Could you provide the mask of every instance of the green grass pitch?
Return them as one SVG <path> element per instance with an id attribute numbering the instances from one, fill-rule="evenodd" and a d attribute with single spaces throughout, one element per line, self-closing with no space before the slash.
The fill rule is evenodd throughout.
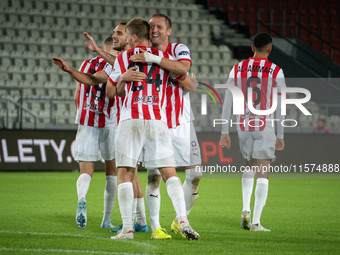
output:
<path id="1" fill-rule="evenodd" d="M 75 222 L 76 204 L 76 180 L 80 174 L 71 172 L 63 173 L 48 172 L 50 173 L 0 173 L 0 254 L 340 254 L 340 225 L 339 221 L 340 191 L 339 178 L 271 178 L 269 184 L 269 195 L 261 219 L 262 226 L 273 230 L 267 233 L 250 232 L 240 229 L 240 217 L 242 208 L 241 187 L 241 178 L 205 178 L 201 180 L 199 192 L 200 197 L 189 216 L 190 223 L 201 235 L 200 241 L 188 241 L 171 233 L 173 240 L 152 240 L 149 233 L 135 233 L 134 240 L 111 240 L 109 230 L 99 228 L 102 219 L 103 203 L 103 192 L 105 184 L 104 172 L 98 172 L 94 174 L 87 197 L 88 207 L 88 226 L 84 229 L 78 229 Z M 162 226 L 170 230 L 170 225 L 175 215 L 171 202 L 166 192 L 166 186 L 162 182 L 161 189 L 162 200 L 160 219 Z M 117 199 L 112 216 L 117 226 L 121 222 Z M 140 178 L 144 189 L 146 182 L 146 173 L 142 172 Z M 178 176 L 183 180 L 185 175 L 181 172 Z"/>

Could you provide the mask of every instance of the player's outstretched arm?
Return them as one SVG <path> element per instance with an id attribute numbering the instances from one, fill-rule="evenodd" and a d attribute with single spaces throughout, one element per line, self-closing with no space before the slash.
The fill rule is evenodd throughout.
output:
<path id="1" fill-rule="evenodd" d="M 157 64 L 173 73 L 177 74 L 178 75 L 186 75 L 189 70 L 191 65 L 190 61 L 184 61 L 186 60 L 180 61 L 172 60 L 155 55 L 148 52 L 142 49 L 140 51 L 143 53 L 136 54 L 130 57 L 130 59 L 134 62 L 142 62 L 153 63 Z"/>
<path id="2" fill-rule="evenodd" d="M 60 58 L 54 57 L 52 59 L 54 64 L 58 66 L 62 71 L 67 72 L 70 74 L 74 72 L 76 70 L 72 68 L 67 64 L 67 62 Z"/>
<path id="3" fill-rule="evenodd" d="M 284 139 L 277 138 L 276 141 L 275 149 L 279 151 L 282 151 L 283 150 L 285 145 L 284 140 Z"/>
<path id="4" fill-rule="evenodd" d="M 229 134 L 222 134 L 220 140 L 220 144 L 222 148 L 230 149 L 231 143 L 230 137 Z"/>
<path id="5" fill-rule="evenodd" d="M 114 66 L 114 61 L 115 63 L 116 56 L 115 56 L 111 54 L 106 52 L 97 46 L 97 45 L 93 38 L 87 32 L 83 32 L 84 36 L 88 39 L 88 42 L 85 42 L 85 44 L 92 52 L 96 52 L 99 55 L 106 61 L 111 65 Z M 117 52 L 117 56 L 119 54 L 118 50 Z"/>
<path id="6" fill-rule="evenodd" d="M 102 70 L 94 74 L 88 74 L 80 72 L 77 70 L 73 68 L 69 67 L 69 65 L 63 60 L 61 58 L 53 57 L 53 63 L 57 65 L 59 68 L 65 72 L 69 73 L 75 80 L 81 83 L 91 86 L 97 85 L 101 83 L 105 83 L 107 80 L 107 76 L 104 70 Z"/>

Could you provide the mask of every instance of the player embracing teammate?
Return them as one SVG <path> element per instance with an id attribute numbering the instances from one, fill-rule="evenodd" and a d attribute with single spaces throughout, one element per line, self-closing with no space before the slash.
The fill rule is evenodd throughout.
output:
<path id="1" fill-rule="evenodd" d="M 149 25 L 147 21 L 138 18 L 130 21 L 126 27 L 126 32 L 128 43 L 133 48 L 119 55 L 116 60 L 108 84 L 108 89 L 112 88 L 117 90 L 118 95 L 125 96 L 120 113 L 120 121 L 117 130 L 117 135 L 115 140 L 116 146 L 116 162 L 118 169 L 118 200 L 123 221 L 123 227 L 121 232 L 117 235 L 112 237 L 112 239 L 133 239 L 132 220 L 132 214 L 133 192 L 132 182 L 134 178 L 134 170 L 138 160 L 143 161 L 146 168 L 158 168 L 166 184 L 168 193 L 177 215 L 181 231 L 188 239 L 199 239 L 198 233 L 190 226 L 186 216 L 185 200 L 182 185 L 176 173 L 174 153 L 170 135 L 166 122 L 165 104 L 166 100 L 166 87 L 168 80 L 171 76 L 169 70 L 161 68 L 158 64 L 152 63 L 133 62 L 130 58 L 136 54 L 147 52 L 147 56 L 156 58 L 155 62 L 160 62 L 166 59 L 173 59 L 170 55 L 156 49 L 149 47 Z M 145 74 L 146 78 L 140 82 L 127 82 L 122 75 L 126 70 L 137 65 L 137 71 Z M 176 82 L 177 79 L 184 79 L 184 77 L 174 77 Z"/>
<path id="2" fill-rule="evenodd" d="M 196 154 L 196 165 L 200 165 L 200 154 L 196 134 L 190 121 L 190 103 L 189 94 L 185 94 L 183 89 L 189 90 L 193 82 L 186 74 L 191 65 L 190 54 L 189 50 L 185 45 L 168 43 L 168 37 L 171 32 L 171 20 L 163 14 L 156 14 L 149 21 L 160 19 L 164 23 L 161 29 L 150 30 L 150 35 L 154 38 L 160 39 L 161 44 L 153 43 L 158 48 L 164 48 L 165 53 L 151 48 L 147 54 L 147 50 L 149 34 L 149 27 L 146 21 L 139 19 L 131 20 L 130 29 L 126 29 L 127 35 L 129 30 L 129 45 L 146 47 L 137 47 L 138 52 L 130 51 L 122 55 L 116 60 L 114 69 L 107 65 L 104 69 L 106 74 L 112 76 L 109 80 L 117 86 L 111 86 L 109 81 L 105 92 L 115 97 L 118 88 L 127 93 L 123 105 L 117 104 L 118 100 L 115 100 L 118 112 L 117 117 L 126 128 L 118 128 L 119 132 L 115 143 L 116 157 L 120 154 L 122 164 L 117 162 L 118 167 L 123 168 L 119 182 L 121 189 L 129 185 L 124 183 L 130 180 L 132 165 L 136 165 L 137 159 L 143 161 L 149 172 L 147 195 L 149 199 L 150 187 L 154 185 L 154 191 L 159 192 L 159 183 L 155 186 L 150 180 L 160 179 L 160 173 L 167 184 L 169 196 L 173 198 L 173 203 L 177 214 L 172 226 L 173 231 L 180 232 L 189 239 L 198 239 L 199 235 L 190 226 L 186 217 L 198 197 L 197 191 L 201 173 L 190 171 L 192 164 L 192 155 Z M 172 140 L 177 135 L 176 162 L 178 166 L 178 156 L 184 159 L 179 166 L 186 166 L 186 181 L 184 185 L 185 202 L 181 199 L 183 190 L 174 168 L 172 143 L 162 144 L 164 132 L 159 138 L 163 147 L 158 144 L 145 144 L 143 139 L 156 135 L 154 131 L 159 129 L 153 128 L 149 136 L 144 134 L 141 144 L 144 157 L 140 157 L 141 152 L 135 145 L 128 147 L 126 141 L 120 145 L 118 137 L 131 127 L 130 120 L 145 119 L 146 123 L 154 122 L 168 124 L 169 128 L 175 128 L 182 123 L 182 129 L 171 133 Z M 70 68 L 60 59 L 54 57 L 54 62 L 63 70 L 69 72 L 73 78 L 92 86 L 105 80 L 104 71 L 88 76 L 81 75 Z M 157 219 L 151 218 L 153 232 L 151 238 L 160 239 L 171 238 L 159 225 L 159 213 L 160 197 L 157 202 L 151 200 L 151 211 Z M 130 208 L 129 200 L 123 199 L 121 209 L 123 220 L 123 230 L 113 239 L 131 238 L 131 221 L 125 219 L 127 215 L 131 216 L 129 212 L 124 211 L 124 203 L 128 202 L 128 208 Z M 112 56 L 101 51 L 99 55 L 105 58 L 108 62 L 112 63 Z M 139 61 L 132 58 L 139 55 L 148 56 L 147 61 Z M 170 33 L 162 36 L 156 35 L 162 30 Z M 191 138 L 195 141 L 195 146 L 190 149 Z M 147 35 L 143 35 L 141 31 L 147 27 Z M 114 74 L 119 69 L 120 73 L 115 78 Z M 91 38 L 88 34 L 84 33 L 91 43 Z M 176 61 L 170 54 L 177 56 Z M 169 21 L 170 26 L 163 26 Z M 170 160 L 164 161 L 164 156 Z M 147 65 L 148 61 L 155 62 Z M 169 74 L 173 72 L 173 79 Z M 151 85 L 156 87 L 150 90 Z M 129 84 L 134 86 L 128 88 Z M 175 78 L 179 74 L 183 75 Z M 131 136 L 131 131 L 127 137 Z"/>
<path id="3" fill-rule="evenodd" d="M 202 174 L 196 167 L 201 165 L 201 157 L 199 145 L 193 123 L 193 116 L 190 104 L 190 91 L 196 90 L 197 83 L 187 75 L 183 81 L 179 82 L 171 80 L 167 85 L 166 94 L 167 98 L 166 107 L 167 124 L 170 131 L 175 157 L 177 167 L 184 167 L 186 178 L 183 184 L 186 208 L 186 214 L 188 215 L 193 207 L 198 198 L 198 187 Z M 149 35 L 152 47 L 167 53 L 173 56 L 174 60 L 165 59 L 145 53 L 132 56 L 131 59 L 136 62 L 143 62 L 156 63 L 176 74 L 185 75 L 187 74 L 191 65 L 190 50 L 186 45 L 178 43 L 169 43 L 169 37 L 172 31 L 172 20 L 164 14 L 158 13 L 151 16 L 149 20 L 150 30 Z M 150 219 L 153 238 L 170 238 L 161 227 L 159 220 L 160 200 L 160 173 L 158 169 L 147 167 L 148 175 L 148 182 L 145 196 Z M 180 222 L 177 216 L 172 223 L 171 228 L 176 234 L 181 233 Z"/>

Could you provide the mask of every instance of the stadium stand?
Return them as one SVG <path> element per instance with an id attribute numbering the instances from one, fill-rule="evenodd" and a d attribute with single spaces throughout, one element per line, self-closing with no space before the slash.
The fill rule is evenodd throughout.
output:
<path id="1" fill-rule="evenodd" d="M 215 13 L 218 11 L 224 12 L 230 25 L 242 25 L 246 26 L 251 35 L 255 35 L 258 31 L 271 33 L 274 36 L 280 35 L 291 38 L 298 38 L 308 44 L 321 53 L 340 64 L 340 53 L 339 18 L 337 14 L 340 10 L 340 6 L 338 1 L 332 0 L 317 1 L 317 0 L 302 1 L 288 0 L 263 0 L 259 1 L 243 0 L 208 0 L 206 3 L 210 11 Z"/>

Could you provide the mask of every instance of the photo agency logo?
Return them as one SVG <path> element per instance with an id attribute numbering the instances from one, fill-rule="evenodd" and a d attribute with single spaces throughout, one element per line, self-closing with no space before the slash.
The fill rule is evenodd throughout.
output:
<path id="1" fill-rule="evenodd" d="M 205 91 L 207 94 L 204 94 L 201 94 L 201 115 L 207 115 L 207 95 L 208 94 L 210 96 L 213 100 L 215 104 L 216 107 L 217 105 L 216 101 L 214 97 L 210 91 L 206 89 L 201 87 L 197 87 L 197 88 L 202 90 Z M 214 92 L 214 93 L 217 97 L 222 107 L 222 102 L 220 97 L 216 90 L 211 86 L 207 84 L 201 82 L 197 82 L 198 84 L 206 87 L 210 89 L 210 90 Z"/>
<path id="2" fill-rule="evenodd" d="M 251 82 L 262 83 L 258 77 L 252 77 L 254 80 L 248 79 L 247 84 L 246 94 L 245 96 L 241 89 L 233 85 L 223 84 L 215 84 L 215 88 L 222 88 L 227 89 L 231 92 L 233 101 L 232 108 L 233 106 L 233 115 L 244 115 L 250 116 L 248 123 L 234 123 L 230 119 L 230 124 L 231 128 L 235 124 L 240 124 L 244 126 L 248 124 L 249 127 L 261 127 L 266 125 L 263 120 L 259 119 L 259 126 L 254 126 L 254 118 L 262 116 L 266 116 L 270 115 L 276 111 L 278 106 L 278 96 L 281 96 L 281 104 L 280 102 L 281 115 L 286 116 L 287 110 L 287 105 L 295 105 L 304 115 L 309 116 L 313 115 L 302 105 L 311 99 L 311 93 L 307 89 L 296 87 L 282 87 L 279 94 L 277 87 L 273 87 L 270 99 L 269 106 L 267 109 L 256 109 L 256 106 L 260 104 L 262 95 L 261 90 L 257 87 L 251 87 Z M 283 119 L 280 124 L 285 127 L 295 127 L 299 124 L 296 119 Z M 223 119 L 214 119 L 213 126 L 214 127 L 218 124 L 228 124 L 229 120 Z M 299 93 L 305 96 L 301 98 L 287 98 L 288 93 Z M 266 120 L 271 122 L 271 125 L 274 126 L 274 122 L 280 122 L 280 120 L 275 118 Z M 245 111 L 246 106 L 250 110 L 246 113 Z M 288 123 L 293 123 L 290 125 L 286 124 Z"/>

